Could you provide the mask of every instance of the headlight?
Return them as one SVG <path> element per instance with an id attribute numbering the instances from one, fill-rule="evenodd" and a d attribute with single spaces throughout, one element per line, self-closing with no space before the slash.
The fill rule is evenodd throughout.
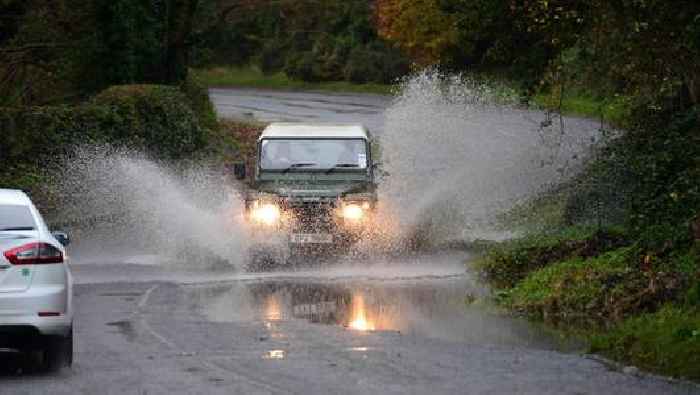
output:
<path id="1" fill-rule="evenodd" d="M 278 206 L 274 204 L 260 204 L 256 202 L 253 207 L 251 211 L 251 217 L 254 221 L 268 225 L 273 225 L 277 224 L 279 220 L 281 215 L 280 210 Z"/>
<path id="2" fill-rule="evenodd" d="M 343 218 L 351 220 L 360 220 L 364 218 L 365 214 L 365 210 L 370 208 L 368 201 L 363 203 L 351 203 L 343 205 L 341 209 L 340 214 Z"/>

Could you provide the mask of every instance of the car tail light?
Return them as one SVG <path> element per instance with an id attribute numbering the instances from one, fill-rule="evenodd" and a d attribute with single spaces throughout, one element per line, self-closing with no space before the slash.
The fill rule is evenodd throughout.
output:
<path id="1" fill-rule="evenodd" d="M 63 253 L 57 248 L 47 243 L 36 242 L 23 245 L 9 250 L 4 253 L 5 258 L 11 263 L 15 265 L 29 265 L 62 263 L 64 260 Z"/>

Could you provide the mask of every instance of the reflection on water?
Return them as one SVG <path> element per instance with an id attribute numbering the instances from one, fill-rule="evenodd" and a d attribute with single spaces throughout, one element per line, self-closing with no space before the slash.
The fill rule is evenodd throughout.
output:
<path id="1" fill-rule="evenodd" d="M 266 299 L 264 313 L 265 319 L 269 320 L 274 321 L 282 319 L 282 312 L 280 306 L 280 301 L 278 295 L 269 295 Z"/>
<path id="2" fill-rule="evenodd" d="M 351 306 L 352 304 L 352 311 L 351 320 L 348 325 L 351 329 L 364 331 L 371 330 L 375 329 L 374 321 L 367 320 L 368 310 L 365 304 L 363 295 L 359 293 L 355 293 L 353 296 Z"/>
<path id="3" fill-rule="evenodd" d="M 476 344 L 493 344 L 523 346 L 547 349 L 570 350 L 579 349 L 580 345 L 548 333 L 542 328 L 520 319 L 515 319 L 491 312 L 486 307 L 466 304 L 467 292 L 464 279 L 407 282 L 325 282 L 311 283 L 300 281 L 275 281 L 248 283 L 238 282 L 225 284 L 193 286 L 189 288 L 190 298 L 207 319 L 217 322 L 247 322 L 262 321 L 272 337 L 284 337 L 284 328 L 279 325 L 287 321 L 302 319 L 314 323 L 339 326 L 358 331 L 398 331 L 404 335 L 438 338 Z"/>

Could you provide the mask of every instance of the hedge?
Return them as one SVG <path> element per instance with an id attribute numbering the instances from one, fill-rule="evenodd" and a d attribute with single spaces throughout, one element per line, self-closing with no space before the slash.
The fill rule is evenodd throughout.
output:
<path id="1" fill-rule="evenodd" d="M 202 123 L 215 124 L 211 120 L 211 109 L 204 105 L 201 97 L 189 98 L 177 87 L 150 85 L 125 85 L 110 87 L 88 102 L 77 105 L 65 105 L 19 108 L 0 108 L 0 187 L 18 188 L 32 191 L 41 181 L 42 170 L 48 168 L 59 158 L 72 150 L 76 145 L 96 143 L 108 143 L 118 146 L 127 146 L 145 150 L 148 154 L 161 159 L 177 159 L 189 157 L 206 146 L 210 131 Z M 199 105 L 200 113 L 194 113 L 195 100 Z M 190 93 L 197 89 L 190 87 Z"/>
<path id="2" fill-rule="evenodd" d="M 151 85 L 112 86 L 87 103 L 75 106 L 66 105 L 22 108 L 0 108 L 0 164 L 7 165 L 30 161 L 41 161 L 64 152 L 73 145 L 95 142 L 107 142 L 119 145 L 143 147 L 155 156 L 167 158 L 178 158 L 186 156 L 203 147 L 206 142 L 206 131 L 200 124 L 187 99 L 177 88 Z"/>

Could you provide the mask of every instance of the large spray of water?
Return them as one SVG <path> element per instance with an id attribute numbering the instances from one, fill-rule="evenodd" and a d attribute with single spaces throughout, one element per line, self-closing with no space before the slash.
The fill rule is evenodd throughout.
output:
<path id="1" fill-rule="evenodd" d="M 240 226 L 241 200 L 233 184 L 227 181 L 222 173 L 206 164 L 190 165 L 166 165 L 150 159 L 138 152 L 105 146 L 88 146 L 76 150 L 67 160 L 62 173 L 56 177 L 60 211 L 58 216 L 62 221 L 75 224 L 77 245 L 74 249 L 82 261 L 108 262 L 112 259 L 120 261 L 150 257 L 157 259 L 175 260 L 186 257 L 191 264 L 221 260 L 240 266 L 245 241 Z"/>
<path id="2" fill-rule="evenodd" d="M 541 123 L 547 118 L 541 113 L 517 109 L 512 103 L 487 85 L 457 76 L 445 76 L 433 71 L 426 71 L 406 80 L 385 114 L 384 131 L 379 135 L 385 170 L 390 174 L 380 187 L 382 217 L 391 219 L 383 229 L 385 245 L 403 245 L 392 242 L 418 233 L 433 242 L 503 237 L 492 233 L 492 219 L 497 214 L 548 186 L 569 178 L 585 156 L 591 138 L 597 134 L 597 125 L 587 120 L 566 119 L 566 131 L 559 122 Z M 190 264 L 220 260 L 241 267 L 245 261 L 246 239 L 241 219 L 242 199 L 234 182 L 214 166 L 158 163 L 137 152 L 106 147 L 83 147 L 68 158 L 62 173 L 56 177 L 60 221 L 79 223 L 74 250 L 82 261 L 110 262 L 139 255 L 164 258 L 167 262 L 186 261 Z"/>
<path id="3" fill-rule="evenodd" d="M 434 241 L 502 237 L 507 235 L 493 233 L 493 221 L 496 215 L 550 186 L 564 181 L 577 171 L 586 155 L 591 141 L 598 133 L 596 123 L 581 119 L 551 120 L 544 113 L 518 109 L 515 100 L 486 84 L 458 75 L 446 76 L 434 71 L 424 71 L 405 81 L 400 92 L 386 112 L 385 126 L 381 139 L 384 167 L 391 174 L 382 186 L 382 200 L 398 221 L 403 232 L 418 232 Z"/>

